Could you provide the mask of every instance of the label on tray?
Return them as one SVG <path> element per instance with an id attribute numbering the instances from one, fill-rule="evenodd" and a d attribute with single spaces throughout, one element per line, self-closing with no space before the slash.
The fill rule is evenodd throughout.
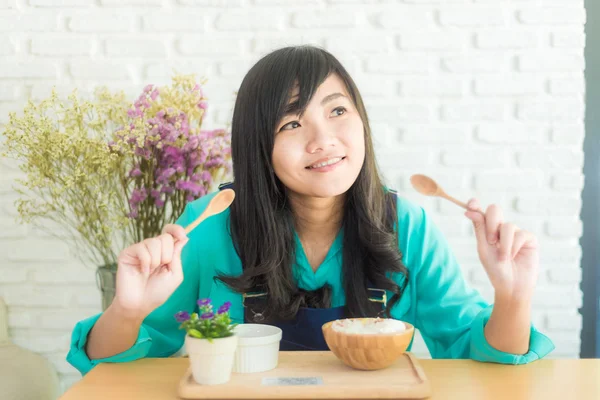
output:
<path id="1" fill-rule="evenodd" d="M 301 386 L 322 385 L 323 381 L 321 377 L 274 377 L 270 378 L 262 378 L 262 386 Z"/>

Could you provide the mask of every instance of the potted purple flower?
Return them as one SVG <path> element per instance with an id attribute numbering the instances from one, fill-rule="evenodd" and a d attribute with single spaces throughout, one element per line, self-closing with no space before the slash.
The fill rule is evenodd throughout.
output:
<path id="1" fill-rule="evenodd" d="M 212 385 L 225 383 L 229 381 L 233 370 L 234 358 L 237 347 L 237 337 L 234 332 L 236 324 L 232 324 L 229 314 L 231 303 L 227 301 L 214 312 L 211 299 L 200 299 L 197 303 L 199 307 L 199 312 L 190 314 L 184 310 L 175 314 L 175 319 L 181 324 L 180 329 L 186 329 L 185 347 L 190 359 L 193 377 L 196 382 L 203 385 Z"/>

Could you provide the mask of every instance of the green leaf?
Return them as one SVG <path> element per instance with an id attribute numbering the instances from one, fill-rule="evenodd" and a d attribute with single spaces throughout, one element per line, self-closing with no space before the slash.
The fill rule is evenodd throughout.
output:
<path id="1" fill-rule="evenodd" d="M 189 335 L 193 337 L 202 339 L 203 337 L 202 333 L 195 329 L 189 329 L 188 332 Z"/>

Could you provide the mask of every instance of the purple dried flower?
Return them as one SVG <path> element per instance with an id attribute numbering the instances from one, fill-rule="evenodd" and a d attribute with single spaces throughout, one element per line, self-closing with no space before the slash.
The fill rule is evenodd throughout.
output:
<path id="1" fill-rule="evenodd" d="M 184 322 L 190 319 L 190 315 L 188 312 L 184 311 L 181 311 L 175 314 L 175 319 L 180 323 Z"/>
<path id="2" fill-rule="evenodd" d="M 199 299 L 197 302 L 198 306 L 206 306 L 212 303 L 210 298 L 206 298 L 204 299 Z"/>
<path id="3" fill-rule="evenodd" d="M 231 306 L 231 302 L 227 301 L 218 309 L 217 314 L 222 314 L 228 312 Z"/>
<path id="4" fill-rule="evenodd" d="M 208 319 L 212 319 L 214 317 L 214 313 L 212 312 L 205 312 L 207 313 L 203 313 L 200 317 L 200 319 L 204 320 Z"/>

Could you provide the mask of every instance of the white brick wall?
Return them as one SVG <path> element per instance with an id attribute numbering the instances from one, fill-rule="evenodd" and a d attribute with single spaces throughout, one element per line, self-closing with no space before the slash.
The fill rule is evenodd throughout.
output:
<path id="1" fill-rule="evenodd" d="M 578 357 L 581 325 L 580 260 L 580 192 L 582 187 L 584 88 L 583 71 L 584 21 L 583 0 L 544 1 L 490 0 L 406 0 L 375 2 L 363 0 L 0 0 L 0 123 L 6 121 L 8 111 L 21 109 L 29 97 L 41 99 L 55 83 L 62 94 L 76 87 L 85 92 L 102 83 L 134 95 L 147 83 L 167 83 L 174 69 L 209 77 L 208 92 L 212 100 L 209 125 L 229 123 L 236 88 L 250 65 L 268 50 L 287 44 L 311 43 L 324 46 L 341 59 L 361 87 L 370 114 L 381 165 L 390 184 L 409 198 L 424 205 L 445 232 L 471 282 L 490 300 L 491 289 L 477 259 L 470 225 L 454 205 L 415 195 L 407 181 L 411 174 L 420 172 L 434 175 L 453 194 L 465 200 L 476 194 L 484 204 L 495 202 L 504 207 L 506 217 L 541 236 L 542 270 L 535 300 L 534 320 L 558 345 L 553 357 Z M 30 228 L 15 224 L 11 180 L 19 174 L 4 161 L 0 166 L 0 293 L 8 303 L 10 332 L 14 342 L 49 357 L 59 371 L 65 389 L 78 379 L 77 373 L 64 360 L 73 323 L 101 309 L 92 266 L 80 266 L 64 243 L 52 240 Z M 417 342 L 416 353 L 426 356 L 423 343 Z"/>

